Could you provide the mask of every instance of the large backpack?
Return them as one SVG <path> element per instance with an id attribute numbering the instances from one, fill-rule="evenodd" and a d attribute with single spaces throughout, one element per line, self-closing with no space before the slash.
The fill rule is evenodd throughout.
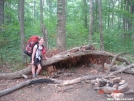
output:
<path id="1" fill-rule="evenodd" d="M 24 53 L 31 57 L 32 56 L 33 48 L 35 45 L 36 44 L 38 43 L 39 37 L 37 36 L 31 36 L 28 40 L 26 44 L 26 48 L 24 52 Z"/>

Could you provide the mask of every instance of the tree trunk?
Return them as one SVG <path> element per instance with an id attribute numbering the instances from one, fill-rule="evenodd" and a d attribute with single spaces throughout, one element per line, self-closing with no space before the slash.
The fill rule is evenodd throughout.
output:
<path id="1" fill-rule="evenodd" d="M 71 59 L 70 64 L 72 60 L 73 63 L 73 59 L 75 60 L 74 58 L 80 57 L 89 56 L 90 59 L 90 55 L 101 56 L 111 57 L 115 57 L 116 56 L 108 52 L 102 51 L 93 51 L 89 50 L 85 51 L 80 51 L 79 52 L 80 47 L 76 48 L 75 48 L 71 50 L 64 52 L 60 54 L 55 55 L 47 60 L 43 60 L 42 62 L 42 66 L 55 65 L 53 64 L 60 63 L 61 61 L 61 65 L 64 60 L 64 63 L 69 64 L 68 61 L 69 59 L 70 61 Z M 31 66 L 26 67 L 25 69 L 11 73 L 0 73 L 0 79 L 13 79 L 22 77 L 23 74 L 27 74 L 31 72 Z M 126 62 L 126 64 L 130 64 L 129 61 L 126 60 L 126 59 L 119 57 L 117 57 L 117 60 L 122 62 Z M 72 52 L 74 53 L 71 52 L 75 50 L 76 52 Z M 78 51 L 76 51 L 77 49 Z"/>
<path id="2" fill-rule="evenodd" d="M 122 16 L 121 14 L 118 14 L 118 30 L 121 28 Z M 118 5 L 118 9 L 122 9 L 122 4 L 120 0 L 119 4 L 120 2 L 120 5 Z"/>
<path id="3" fill-rule="evenodd" d="M 43 23 L 43 16 L 44 18 L 43 13 L 43 0 L 40 0 L 40 20 L 41 28 L 41 32 L 43 35 L 45 42 L 44 46 L 45 46 L 47 50 L 48 48 L 48 36 L 47 38 L 48 33 L 46 27 Z"/>
<path id="4" fill-rule="evenodd" d="M 93 18 L 98 19 L 99 19 L 98 8 L 98 0 L 95 0 L 95 2 L 93 2 L 93 5 L 97 6 L 95 7 L 95 11 L 94 9 L 93 12 L 95 15 L 95 17 L 93 14 Z M 99 29 L 98 30 L 99 26 L 99 21 L 97 20 L 93 20 L 93 22 L 95 25 L 94 26 L 96 27 L 93 27 L 92 33 L 93 31 L 98 33 Z"/>
<path id="5" fill-rule="evenodd" d="M 40 0 L 40 24 L 41 28 L 40 26 L 41 30 L 42 36 L 43 34 L 43 7 L 42 0 Z"/>
<path id="6" fill-rule="evenodd" d="M 34 5 L 33 10 L 33 15 L 34 21 L 35 23 L 36 15 L 36 0 L 33 0 Z"/>
<path id="7" fill-rule="evenodd" d="M 112 11 L 112 18 L 111 29 L 113 29 L 114 17 L 114 11 Z M 114 3 L 115 5 L 114 0 L 110 1 L 112 2 L 112 10 L 114 10 Z"/>
<path id="8" fill-rule="evenodd" d="M 108 13 L 107 17 L 108 15 L 108 28 L 112 27 L 110 25 L 110 13 Z M 111 7 L 110 9 L 111 1 L 112 0 L 107 0 L 108 4 L 108 11 L 110 11 Z"/>
<path id="9" fill-rule="evenodd" d="M 102 23 L 102 4 L 101 0 L 98 0 L 99 10 L 99 15 L 100 27 L 100 50 L 102 50 L 103 52 L 104 48 L 104 40 L 103 36 Z"/>
<path id="10" fill-rule="evenodd" d="M 45 25 L 43 25 L 43 32 L 45 43 L 45 45 L 44 45 L 48 51 L 48 33 L 46 29 Z"/>
<path id="11" fill-rule="evenodd" d="M 0 0 L 0 27 L 3 23 L 4 25 L 4 0 Z"/>
<path id="12" fill-rule="evenodd" d="M 89 42 L 91 45 L 93 40 L 92 39 L 92 34 L 93 30 L 92 32 L 93 26 L 93 2 L 94 1 L 90 0 L 90 16 L 89 29 Z"/>
<path id="13" fill-rule="evenodd" d="M 131 0 L 127 1 L 129 5 L 130 9 L 130 12 L 133 16 L 134 12 L 134 1 L 129 1 Z M 134 26 L 133 21 L 133 20 L 130 16 L 129 25 L 129 30 L 130 30 L 134 31 L 133 28 L 133 24 Z"/>
<path id="14" fill-rule="evenodd" d="M 88 23 L 87 16 L 87 0 L 83 0 L 84 8 L 84 24 L 85 28 L 89 28 L 88 27 L 87 21 Z"/>
<path id="15" fill-rule="evenodd" d="M 123 30 L 126 31 L 126 19 L 123 15 Z M 124 2 L 123 6 L 123 10 L 126 11 L 126 0 L 122 1 L 123 4 Z M 123 33 L 124 35 L 125 37 L 125 33 Z"/>
<path id="16" fill-rule="evenodd" d="M 58 19 L 57 23 L 58 21 L 57 30 L 57 49 L 58 47 L 59 51 L 62 51 L 66 49 L 66 15 L 65 17 L 66 13 L 66 10 L 65 12 L 66 7 L 65 3 L 66 5 L 66 0 L 58 0 L 57 7 L 57 13 Z"/>
<path id="17" fill-rule="evenodd" d="M 25 41 L 24 28 L 24 0 L 19 0 L 19 8 L 20 12 L 19 12 L 20 26 L 20 32 L 21 42 L 21 46 L 22 54 L 23 64 L 25 61 L 25 56 L 24 52 L 25 48 Z"/>

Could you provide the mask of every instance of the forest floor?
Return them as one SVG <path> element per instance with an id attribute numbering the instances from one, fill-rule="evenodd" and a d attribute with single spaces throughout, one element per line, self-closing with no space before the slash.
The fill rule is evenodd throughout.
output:
<path id="1" fill-rule="evenodd" d="M 94 90 L 91 84 L 90 85 L 90 81 L 87 80 L 87 81 L 76 84 L 70 85 L 68 86 L 58 87 L 52 84 L 45 84 L 47 83 L 39 84 L 35 84 L 29 85 L 25 87 L 11 93 L 2 97 L 0 97 L 0 101 L 110 101 L 114 100 L 109 98 L 104 94 L 99 94 L 98 91 Z M 73 79 L 83 75 L 91 74 L 93 75 L 101 73 L 101 72 L 98 73 L 95 69 L 91 69 L 90 67 L 81 66 L 81 67 L 65 69 L 64 73 L 73 73 L 73 75 L 69 77 L 66 77 L 62 76 L 56 79 L 61 79 L 65 80 L 68 79 Z M 26 79 L 20 78 L 22 79 L 8 80 L 0 80 L 0 90 L 4 90 L 5 89 L 13 86 L 21 82 L 26 81 Z M 121 73 L 123 74 L 121 74 L 115 75 L 118 76 L 122 77 L 122 79 L 126 80 L 126 81 L 130 86 L 130 88 L 134 90 L 134 75 Z M 134 95 L 132 94 L 128 94 L 127 96 L 126 94 L 123 100 L 124 101 L 134 101 Z M 3 71 L 11 71 L 8 69 L 6 69 L 2 67 Z M 43 77 L 43 75 L 38 76 L 41 77 Z M 31 79 L 33 78 L 28 78 Z M 30 74 L 29 76 L 31 76 Z"/>

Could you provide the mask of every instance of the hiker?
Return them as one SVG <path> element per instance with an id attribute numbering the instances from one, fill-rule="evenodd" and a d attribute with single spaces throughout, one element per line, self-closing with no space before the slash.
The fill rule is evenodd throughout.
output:
<path id="1" fill-rule="evenodd" d="M 32 72 L 33 78 L 37 77 L 42 67 L 41 65 L 42 55 L 43 54 L 44 54 L 44 58 L 47 59 L 46 55 L 45 54 L 45 49 L 43 45 L 44 41 L 44 39 L 43 38 L 39 38 L 38 42 L 33 48 L 32 56 L 31 60 L 32 66 Z M 36 67 L 37 65 L 37 69 L 36 71 Z"/>

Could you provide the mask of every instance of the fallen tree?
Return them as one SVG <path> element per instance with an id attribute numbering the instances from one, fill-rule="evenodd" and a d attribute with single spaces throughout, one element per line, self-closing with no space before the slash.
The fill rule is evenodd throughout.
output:
<path id="1" fill-rule="evenodd" d="M 53 65 L 62 61 L 65 61 L 66 64 L 66 60 L 70 60 L 71 61 L 75 58 L 84 56 L 88 56 L 90 59 L 90 55 L 97 56 L 104 56 L 110 58 L 108 57 L 113 57 L 117 56 L 109 52 L 104 51 L 92 50 L 84 50 L 82 49 L 83 47 L 76 47 L 78 48 L 74 48 L 69 50 L 53 56 L 46 60 L 43 60 L 42 63 L 43 66 Z M 23 77 L 22 75 L 26 75 L 30 73 L 31 71 L 31 66 L 29 66 L 21 70 L 15 72 L 9 73 L 0 73 L 0 79 L 13 79 Z M 126 64 L 130 64 L 130 62 L 126 59 L 121 57 L 117 57 L 117 60 L 121 62 L 125 62 Z M 85 45 L 84 47 L 85 48 Z"/>

